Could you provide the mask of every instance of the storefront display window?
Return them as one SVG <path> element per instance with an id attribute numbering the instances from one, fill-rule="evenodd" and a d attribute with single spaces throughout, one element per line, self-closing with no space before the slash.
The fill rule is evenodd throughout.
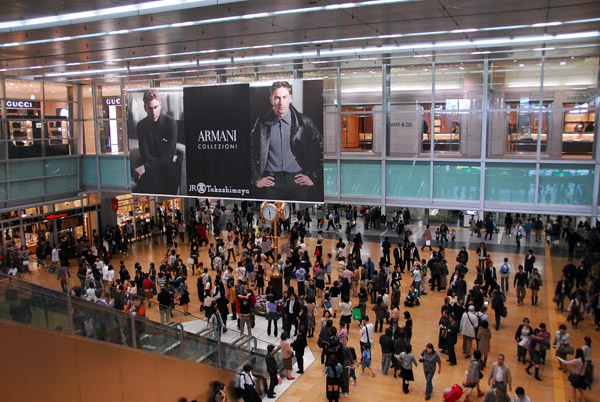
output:
<path id="1" fill-rule="evenodd" d="M 469 99 L 462 100 L 445 104 L 437 104 L 434 112 L 433 127 L 434 152 L 459 152 L 460 148 L 461 130 L 461 121 L 462 115 L 461 106 L 464 111 L 468 111 Z M 431 138 L 432 132 L 431 128 L 432 122 L 424 119 L 422 127 L 422 152 L 429 152 L 431 148 Z M 423 110 L 430 110 L 430 107 L 424 105 Z M 430 114 L 425 115 L 430 116 Z"/>
<path id="2" fill-rule="evenodd" d="M 372 108 L 366 107 L 357 107 L 353 108 L 342 108 L 342 151 L 364 151 L 373 152 L 373 123 Z"/>
<path id="3" fill-rule="evenodd" d="M 507 132 L 508 130 L 507 152 L 524 153 L 535 153 L 537 149 L 538 134 L 541 138 L 541 145 L 540 152 L 546 153 L 548 134 L 548 122 L 547 103 L 540 109 L 539 102 L 533 102 L 523 101 L 518 104 L 514 103 L 509 103 L 510 112 L 508 113 Z M 540 112 L 542 115 L 541 124 L 541 130 L 539 130 L 539 120 Z"/>
<path id="4" fill-rule="evenodd" d="M 568 109 L 564 113 L 564 120 L 562 134 L 562 156 L 577 156 L 592 157 L 596 130 L 596 111 L 593 104 L 582 103 L 584 104 L 565 104 L 564 107 Z"/>

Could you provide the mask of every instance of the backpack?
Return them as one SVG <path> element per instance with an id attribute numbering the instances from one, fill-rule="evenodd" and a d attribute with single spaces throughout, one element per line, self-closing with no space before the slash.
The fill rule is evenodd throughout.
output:
<path id="1" fill-rule="evenodd" d="M 507 262 L 503 263 L 500 269 L 500 272 L 503 274 L 505 274 L 509 273 L 509 268 L 507 263 L 505 263 Z"/>

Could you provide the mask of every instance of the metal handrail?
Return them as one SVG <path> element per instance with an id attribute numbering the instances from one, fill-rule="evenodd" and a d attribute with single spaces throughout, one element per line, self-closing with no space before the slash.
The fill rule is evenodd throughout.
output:
<path id="1" fill-rule="evenodd" d="M 69 335 L 74 335 L 73 316 L 75 309 L 82 309 L 109 314 L 121 318 L 121 321 L 130 321 L 132 348 L 139 349 L 137 344 L 138 340 L 136 334 L 139 335 L 142 333 L 137 333 L 136 322 L 145 323 L 159 329 L 173 333 L 178 335 L 180 349 L 179 358 L 185 361 L 184 338 L 191 338 L 196 337 L 200 339 L 205 339 L 214 342 L 214 339 L 199 334 L 195 334 L 185 331 L 181 323 L 173 322 L 166 324 L 154 321 L 144 317 L 134 316 L 130 314 L 83 299 L 66 294 L 60 291 L 52 289 L 17 278 L 13 278 L 4 274 L 0 274 L 0 279 L 7 279 L 8 286 L 27 291 L 46 297 L 50 297 L 57 300 L 62 300 L 66 302 L 69 325 L 68 332 Z M 223 368 L 221 357 L 221 348 L 231 349 L 237 353 L 248 354 L 247 361 L 250 362 L 257 349 L 257 340 L 255 337 L 241 336 L 239 341 L 233 344 L 229 344 L 221 343 L 220 334 L 217 338 L 219 360 L 218 358 L 217 367 Z M 47 317 L 45 322 L 48 323 Z"/>

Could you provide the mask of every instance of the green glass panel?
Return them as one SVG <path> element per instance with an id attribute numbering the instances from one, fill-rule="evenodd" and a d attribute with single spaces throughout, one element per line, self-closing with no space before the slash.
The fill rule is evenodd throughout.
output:
<path id="1" fill-rule="evenodd" d="M 324 190 L 325 194 L 337 194 L 338 192 L 337 180 L 338 176 L 337 163 L 336 161 L 324 161 Z"/>
<path id="2" fill-rule="evenodd" d="M 535 203 L 535 183 L 536 169 L 535 164 L 519 163 L 492 163 L 488 162 L 486 165 L 485 178 L 486 182 L 485 189 L 485 201 L 492 201 Z"/>
<path id="3" fill-rule="evenodd" d="M 56 175 L 77 173 L 77 157 L 69 157 L 71 158 L 57 159 L 49 159 L 45 161 L 46 165 L 46 176 Z"/>
<path id="4" fill-rule="evenodd" d="M 539 189 L 539 202 L 547 204 L 591 205 L 593 201 L 593 191 L 594 169 L 593 165 L 575 164 L 570 165 L 558 164 L 542 164 L 540 168 Z"/>
<path id="5" fill-rule="evenodd" d="M 97 173 L 96 160 L 96 156 L 83 156 L 81 164 L 81 171 L 82 183 L 87 185 L 92 184 L 97 184 Z"/>
<path id="6" fill-rule="evenodd" d="M 16 199 L 40 196 L 45 194 L 45 188 L 43 179 L 38 179 L 36 180 L 31 180 L 11 182 L 10 185 L 10 199 Z"/>
<path id="7" fill-rule="evenodd" d="M 126 186 L 128 182 L 128 176 L 124 161 L 124 157 L 99 156 L 100 160 L 101 178 L 101 185 L 122 186 Z"/>
<path id="8" fill-rule="evenodd" d="M 464 200 L 479 200 L 480 190 L 480 165 L 471 163 L 449 162 L 445 163 L 437 162 L 434 165 L 434 188 L 433 192 L 434 198 Z"/>
<path id="9" fill-rule="evenodd" d="M 6 200 L 7 198 L 7 185 L 3 183 L 1 184 L 0 185 L 0 200 Z"/>
<path id="10" fill-rule="evenodd" d="M 430 186 L 430 165 L 426 162 L 396 161 L 388 161 L 386 167 L 386 196 L 391 197 L 404 197 L 429 198 Z"/>
<path id="11" fill-rule="evenodd" d="M 9 166 L 10 175 L 10 179 L 21 179 L 35 177 L 40 177 L 44 176 L 44 164 L 43 160 L 27 160 L 29 161 L 11 162 Z"/>
<path id="12" fill-rule="evenodd" d="M 6 180 L 6 164 L 0 164 L 0 180 Z"/>
<path id="13" fill-rule="evenodd" d="M 53 193 L 60 193 L 78 190 L 78 179 L 76 174 L 71 176 L 63 176 L 46 178 L 46 186 L 48 194 Z"/>
<path id="14" fill-rule="evenodd" d="M 381 165 L 379 161 L 361 161 L 341 160 L 341 191 L 342 195 L 360 195 L 381 196 Z"/>

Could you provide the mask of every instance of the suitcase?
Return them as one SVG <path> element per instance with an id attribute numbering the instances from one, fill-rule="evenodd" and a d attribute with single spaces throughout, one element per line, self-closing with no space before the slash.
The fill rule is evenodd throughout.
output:
<path id="1" fill-rule="evenodd" d="M 444 401 L 447 402 L 457 402 L 463 395 L 463 391 L 461 387 L 457 384 L 455 384 L 450 388 L 445 390 L 444 393 Z"/>

